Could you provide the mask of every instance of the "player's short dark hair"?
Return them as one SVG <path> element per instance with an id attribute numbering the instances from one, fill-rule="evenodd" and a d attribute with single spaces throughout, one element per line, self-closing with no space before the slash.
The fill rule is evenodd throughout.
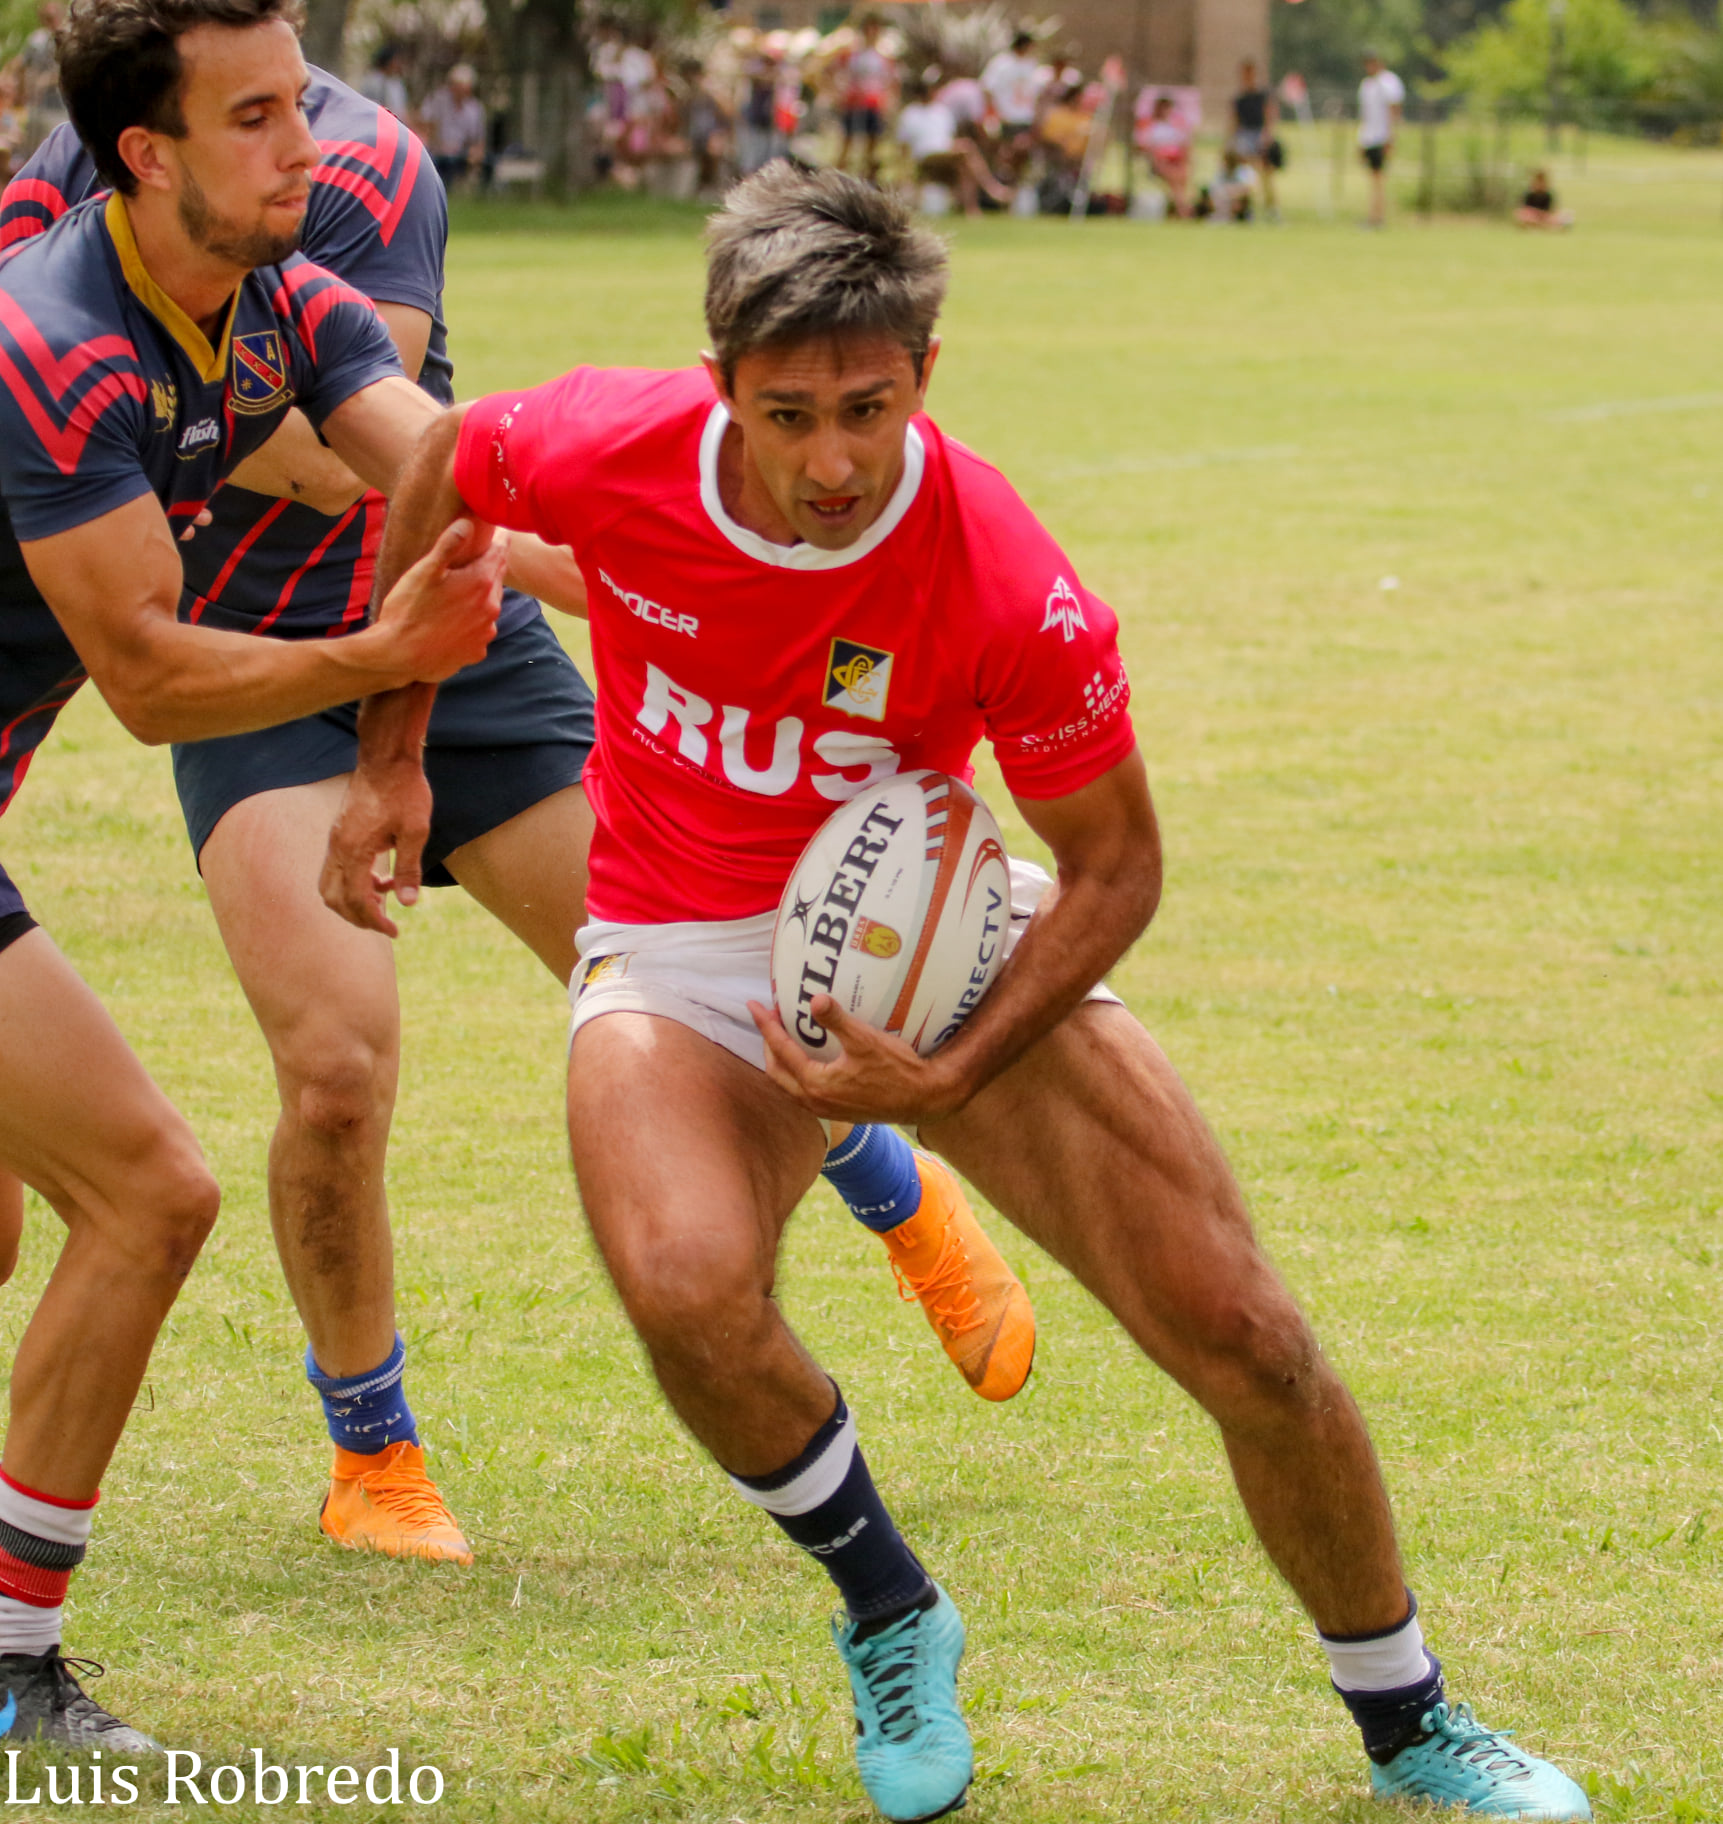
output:
<path id="1" fill-rule="evenodd" d="M 916 223 L 908 206 L 857 178 L 833 169 L 809 171 L 780 159 L 731 189 L 721 212 L 709 220 L 706 318 L 714 352 L 728 385 L 740 357 L 760 350 L 843 334 L 879 334 L 902 343 L 920 374 L 946 292 L 948 256 L 941 238 Z"/>
<path id="2" fill-rule="evenodd" d="M 182 106 L 183 66 L 178 47 L 179 37 L 204 25 L 243 28 L 281 20 L 299 29 L 303 0 L 73 0 L 57 42 L 60 87 L 70 118 L 101 177 L 125 195 L 135 194 L 138 183 L 118 153 L 119 136 L 137 125 L 178 137 L 187 133 Z"/>

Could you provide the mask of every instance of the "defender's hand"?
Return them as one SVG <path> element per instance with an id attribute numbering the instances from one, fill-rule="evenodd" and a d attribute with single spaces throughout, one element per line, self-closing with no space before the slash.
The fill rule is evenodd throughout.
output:
<path id="1" fill-rule="evenodd" d="M 820 1118 L 864 1122 L 889 1122 L 912 1126 L 952 1114 L 969 1099 L 969 1090 L 936 1058 L 922 1058 L 903 1040 L 851 1018 L 830 996 L 818 995 L 811 1001 L 810 1016 L 840 1043 L 841 1055 L 830 1062 L 815 1061 L 787 1032 L 776 1010 L 751 1001 L 748 1008 L 766 1045 L 766 1074 L 782 1089 Z"/>
<path id="2" fill-rule="evenodd" d="M 392 890 L 403 907 L 416 903 L 420 888 L 422 851 L 430 830 L 432 795 L 421 764 L 414 758 L 358 769 L 350 780 L 340 815 L 331 831 L 319 889 L 326 904 L 351 924 L 396 938 L 399 929 L 386 913 L 386 898 Z M 393 872 L 378 872 L 379 860 L 386 866 L 392 854 Z"/>
<path id="3" fill-rule="evenodd" d="M 392 654 L 404 680 L 438 683 L 483 658 L 493 636 L 501 606 L 502 580 L 508 559 L 508 540 L 484 524 L 460 518 L 447 527 L 430 551 L 402 575 L 380 606 L 375 627 L 391 636 Z"/>

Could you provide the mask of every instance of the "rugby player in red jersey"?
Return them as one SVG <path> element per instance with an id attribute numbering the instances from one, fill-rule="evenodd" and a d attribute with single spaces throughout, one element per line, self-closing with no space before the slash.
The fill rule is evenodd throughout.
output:
<path id="1" fill-rule="evenodd" d="M 946 275 L 943 248 L 895 201 L 840 173 L 803 174 L 779 164 L 736 189 L 711 229 L 706 372 L 581 371 L 451 413 L 415 454 L 384 541 L 384 580 L 466 512 L 571 545 L 586 576 L 599 692 L 599 739 L 587 778 L 597 817 L 569 1073 L 568 1120 L 582 1203 L 670 1404 L 741 1492 L 821 1561 L 848 1611 L 835 1639 L 851 1675 L 863 1783 L 888 1818 L 931 1818 L 963 1802 L 973 1763 L 954 1685 L 964 1626 L 892 1522 L 857 1446 L 854 1417 L 770 1297 L 778 1242 L 823 1153 L 822 1118 L 909 1122 L 1109 1308 L 1140 1347 L 1211 1414 L 1257 1536 L 1316 1624 L 1335 1685 L 1361 1727 L 1375 1789 L 1522 1819 L 1590 1816 L 1578 1786 L 1448 1703 L 1404 1578 L 1387 1496 L 1360 1413 L 1260 1248 L 1226 1162 L 1164 1054 L 1100 981 L 1147 925 L 1162 888 L 1157 825 L 1130 724 L 1114 618 L 999 474 L 923 414 Z M 963 774 L 985 734 L 1023 818 L 1053 852 L 1058 881 L 1014 868 L 1016 945 L 996 985 L 958 1036 L 928 1060 L 817 996 L 811 1011 L 844 1045 L 835 1063 L 808 1060 L 767 1007 L 773 910 L 799 850 L 834 805 L 891 772 L 924 766 Z M 355 921 L 388 929 L 381 894 L 416 881 L 418 735 L 433 691 L 416 687 L 366 704 L 359 771 L 326 866 L 325 895 Z M 868 656 L 871 690 L 854 691 L 854 655 Z"/>

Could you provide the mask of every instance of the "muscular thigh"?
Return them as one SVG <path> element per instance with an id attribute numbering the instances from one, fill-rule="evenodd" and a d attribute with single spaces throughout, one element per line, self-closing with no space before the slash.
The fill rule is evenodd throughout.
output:
<path id="1" fill-rule="evenodd" d="M 359 931 L 325 906 L 317 888 L 329 832 L 347 787 L 344 776 L 248 796 L 224 815 L 202 848 L 200 863 L 213 911 L 234 968 L 280 1068 L 297 1075 L 316 1075 L 320 1060 L 362 1054 L 392 1067 L 398 1048 L 398 1006 L 391 942 L 380 934 Z"/>
<path id="2" fill-rule="evenodd" d="M 923 1138 L 957 1165 L 1009 1219 L 1072 1271 L 1171 1372 L 1186 1377 L 1194 1356 L 1221 1332 L 1290 1302 L 1256 1244 L 1242 1197 L 1226 1160 L 1177 1073 L 1146 1031 L 1122 1006 L 1090 1003 L 1080 1008 L 956 1116 L 925 1128 Z"/>
<path id="3" fill-rule="evenodd" d="M 160 1158 L 164 1147 L 195 1156 L 197 1146 L 185 1123 L 127 1045 L 108 1013 L 46 934 L 36 928 L 0 951 L 0 1165 L 34 1187 L 66 1216 L 75 1211 L 95 1220 L 123 1219 L 125 1205 L 146 1162 Z"/>
<path id="4" fill-rule="evenodd" d="M 576 1033 L 570 1059 L 568 1117 L 574 1164 L 587 1217 L 626 1300 L 669 1277 L 690 1285 L 705 1276 L 716 1284 L 746 1279 L 769 1288 L 783 1225 L 817 1174 L 826 1143 L 816 1120 L 776 1088 L 762 1072 L 687 1027 L 656 1015 L 619 1011 L 590 1021 Z"/>
<path id="5" fill-rule="evenodd" d="M 445 866 L 458 883 L 532 949 L 566 987 L 576 964 L 575 934 L 583 921 L 588 855 L 595 821 L 583 786 L 572 785 L 557 791 L 493 829 L 455 849 L 446 857 Z"/>

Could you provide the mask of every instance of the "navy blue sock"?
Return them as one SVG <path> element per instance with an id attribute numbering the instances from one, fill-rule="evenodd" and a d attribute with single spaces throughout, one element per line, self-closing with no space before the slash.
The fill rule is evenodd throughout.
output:
<path id="1" fill-rule="evenodd" d="M 876 1490 L 856 1441 L 854 1423 L 839 1393 L 835 1411 L 797 1458 L 771 1476 L 731 1478 L 743 1498 L 765 1509 L 785 1534 L 819 1561 L 837 1587 L 852 1622 L 878 1622 L 913 1609 L 931 1593 L 931 1580 L 899 1533 Z"/>
<path id="2" fill-rule="evenodd" d="M 1434 1706 L 1445 1701 L 1441 1663 L 1432 1655 L 1428 1655 L 1431 1670 L 1424 1681 L 1394 1690 L 1375 1692 L 1347 1692 L 1335 1687 L 1360 1728 L 1367 1754 L 1379 1765 L 1386 1765 L 1404 1748 L 1422 1736 L 1421 1720 Z"/>
<path id="3" fill-rule="evenodd" d="M 356 1454 L 374 1455 L 397 1441 L 419 1442 L 416 1424 L 403 1388 L 405 1348 L 398 1333 L 390 1356 L 375 1370 L 342 1379 L 323 1374 L 308 1346 L 305 1359 L 306 1376 L 322 1398 L 329 1434 L 336 1445 Z"/>
<path id="4" fill-rule="evenodd" d="M 912 1149 L 899 1133 L 887 1126 L 857 1125 L 843 1142 L 828 1151 L 821 1171 L 857 1220 L 879 1234 L 891 1230 L 916 1214 L 920 1206 L 921 1186 Z"/>
<path id="5" fill-rule="evenodd" d="M 1385 1765 L 1422 1734 L 1422 1718 L 1445 1698 L 1441 1665 L 1423 1641 L 1415 1595 L 1408 1589 L 1409 1612 L 1404 1622 L 1375 1634 L 1345 1637 L 1320 1636 L 1338 1675 L 1349 1679 L 1350 1688 L 1330 1679 L 1362 1731 L 1365 1749 L 1375 1763 Z M 1390 1688 L 1360 1689 L 1356 1686 L 1396 1671 L 1410 1671 L 1420 1657 L 1425 1669 L 1422 1676 Z"/>

